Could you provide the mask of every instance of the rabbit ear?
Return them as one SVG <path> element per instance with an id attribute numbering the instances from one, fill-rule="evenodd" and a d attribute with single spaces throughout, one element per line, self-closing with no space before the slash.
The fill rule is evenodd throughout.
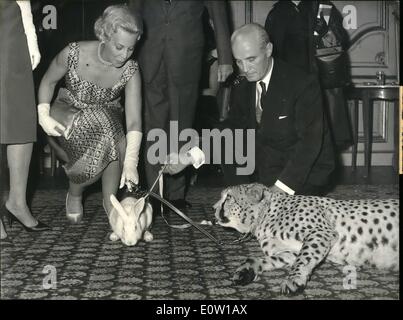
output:
<path id="1" fill-rule="evenodd" d="M 127 220 L 128 217 L 127 214 L 124 209 L 120 203 L 113 194 L 111 194 L 110 199 L 111 202 L 113 206 L 117 211 L 120 216 L 121 216 L 123 220 Z"/>

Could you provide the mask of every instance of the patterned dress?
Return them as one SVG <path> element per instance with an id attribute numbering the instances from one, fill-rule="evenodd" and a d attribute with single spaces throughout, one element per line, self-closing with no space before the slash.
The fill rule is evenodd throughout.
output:
<path id="1" fill-rule="evenodd" d="M 59 90 L 55 103 L 66 103 L 80 109 L 79 114 L 74 122 L 72 132 L 67 141 L 63 136 L 58 140 L 70 159 L 64 166 L 67 175 L 73 183 L 80 184 L 92 179 L 106 168 L 109 163 L 119 159 L 119 147 L 124 146 L 125 139 L 122 123 L 122 114 L 123 110 L 119 102 L 121 92 L 129 80 L 138 70 L 137 62 L 130 60 L 127 64 L 118 82 L 112 88 L 104 88 L 92 82 L 82 79 L 77 72 L 79 57 L 79 44 L 75 42 L 69 44 L 68 71 L 65 77 L 66 87 Z"/>

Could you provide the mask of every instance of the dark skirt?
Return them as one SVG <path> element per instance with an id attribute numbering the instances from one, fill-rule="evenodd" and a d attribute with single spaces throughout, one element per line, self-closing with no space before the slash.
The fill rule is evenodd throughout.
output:
<path id="1" fill-rule="evenodd" d="M 15 1 L 1 0 L 0 3 L 0 144 L 19 144 L 32 142 L 36 142 L 37 130 L 37 121 L 35 95 L 31 62 L 26 38 L 23 26 L 20 9 Z"/>

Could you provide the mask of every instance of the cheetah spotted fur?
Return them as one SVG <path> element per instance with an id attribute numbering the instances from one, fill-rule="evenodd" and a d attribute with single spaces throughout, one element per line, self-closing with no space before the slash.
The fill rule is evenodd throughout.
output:
<path id="1" fill-rule="evenodd" d="M 336 200 L 324 197 L 308 196 L 294 196 L 271 192 L 263 185 L 257 183 L 230 187 L 222 191 L 220 200 L 214 205 L 216 222 L 221 226 L 233 228 L 244 234 L 250 234 L 256 237 L 264 254 L 264 258 L 248 258 L 236 271 L 233 278 L 234 284 L 245 285 L 255 280 L 261 272 L 282 268 L 287 268 L 291 271 L 280 286 L 281 294 L 296 294 L 302 292 L 306 286 L 314 268 L 325 259 L 338 263 L 359 267 L 368 266 L 380 269 L 399 270 L 399 199 L 379 200 Z"/>

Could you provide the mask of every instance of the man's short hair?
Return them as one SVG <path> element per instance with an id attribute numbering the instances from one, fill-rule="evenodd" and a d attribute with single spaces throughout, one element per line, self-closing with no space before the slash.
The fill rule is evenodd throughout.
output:
<path id="1" fill-rule="evenodd" d="M 270 38 L 267 32 L 264 27 L 257 23 L 251 23 L 243 25 L 234 31 L 231 37 L 231 40 L 232 44 L 235 39 L 235 37 L 242 33 L 251 34 L 249 33 L 255 32 L 260 40 L 260 48 L 262 49 L 266 48 L 267 44 L 270 43 Z"/>

